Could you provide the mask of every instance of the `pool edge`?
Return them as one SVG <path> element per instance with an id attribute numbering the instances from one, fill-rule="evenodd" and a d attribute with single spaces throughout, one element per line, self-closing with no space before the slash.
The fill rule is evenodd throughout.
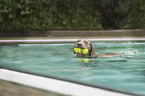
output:
<path id="1" fill-rule="evenodd" d="M 90 84 L 78 81 L 72 80 L 67 79 L 53 76 L 40 74 L 26 71 L 26 72 L 22 70 L 19 70 L 11 68 L 4 67 L 4 69 L 0 69 L 0 79 L 8 81 L 13 82 L 24 85 L 37 88 L 60 94 L 76 96 L 89 96 L 90 93 L 91 95 L 92 96 L 108 96 L 109 93 L 109 96 L 143 96 L 145 95 L 138 94 L 131 92 L 119 90 L 102 86 Z M 46 84 L 48 84 L 49 83 L 54 85 L 49 85 L 49 87 L 47 90 Z M 5 73 L 11 76 L 2 75 L 2 73 Z M 37 86 L 37 84 L 39 80 L 39 84 Z M 45 80 L 45 84 L 41 84 L 44 82 Z M 51 86 L 56 86 L 55 88 Z M 0 67 L 3 68 L 3 66 Z M 18 80 L 22 79 L 21 80 L 21 81 Z M 41 78 L 42 80 L 42 81 L 40 80 Z M 71 90 L 71 91 L 68 90 L 72 89 Z M 20 76 L 21 78 L 18 77 Z M 33 82 L 34 84 L 31 83 Z M 62 82 L 64 83 L 59 83 Z M 80 88 L 82 89 L 77 89 Z M 24 77 L 25 75 L 25 79 Z M 35 81 L 36 79 L 36 83 Z M 58 87 L 59 85 L 59 89 Z M 35 78 L 32 78 L 33 77 Z M 26 82 L 23 82 L 24 81 Z M 50 82 L 51 80 L 51 83 Z M 67 84 L 69 85 L 66 85 Z"/>
<path id="2" fill-rule="evenodd" d="M 50 39 L 40 40 L 34 39 L 36 40 L 0 40 L 0 43 L 73 43 L 77 41 L 79 39 Z M 104 41 L 145 41 L 145 38 L 109 38 L 105 39 L 101 38 L 102 39 L 87 39 L 85 40 L 90 40 L 91 42 Z"/>

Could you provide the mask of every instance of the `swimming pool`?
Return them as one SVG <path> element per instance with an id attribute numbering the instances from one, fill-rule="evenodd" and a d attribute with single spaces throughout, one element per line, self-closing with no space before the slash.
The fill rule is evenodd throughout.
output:
<path id="1" fill-rule="evenodd" d="M 95 58 L 76 58 L 74 54 L 73 53 L 73 48 L 74 44 L 72 43 L 56 44 L 50 43 L 52 44 L 18 44 L 20 43 L 9 45 L 2 45 L 0 48 L 0 66 L 4 66 L 21 70 L 48 75 L 52 75 L 58 77 L 66 78 L 83 82 L 96 85 L 102 85 L 108 87 L 122 90 L 136 93 L 143 94 L 145 95 L 145 82 L 144 84 L 145 78 L 145 45 L 145 41 L 116 41 L 118 42 L 110 41 L 101 41 L 97 42 L 93 42 L 94 49 L 97 54 L 110 53 L 108 52 L 120 53 L 124 53 L 124 57 L 113 57 L 105 58 L 101 57 Z M 138 50 L 138 52 L 133 54 L 133 50 Z"/>

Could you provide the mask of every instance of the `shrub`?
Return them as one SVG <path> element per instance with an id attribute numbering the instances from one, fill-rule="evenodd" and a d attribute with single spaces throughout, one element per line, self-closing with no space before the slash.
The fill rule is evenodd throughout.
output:
<path id="1" fill-rule="evenodd" d="M 24 31 L 41 30 L 39 31 L 52 30 L 62 30 L 60 29 L 66 30 L 64 29 L 71 30 L 93 30 L 105 28 L 136 28 L 140 28 L 144 27 L 145 21 L 145 1 L 143 0 L 1 0 L 0 3 L 0 31 L 4 32 L 5 31 L 20 31 L 20 32 Z M 126 24 L 126 26 L 124 27 L 123 26 Z M 102 27 L 100 25 L 101 23 Z"/>
<path id="2" fill-rule="evenodd" d="M 23 31 L 27 30 L 38 29 L 38 30 L 42 28 L 42 30 L 44 26 L 45 29 L 44 23 L 45 23 L 44 21 L 45 17 L 44 17 L 46 12 L 44 11 L 47 10 L 47 7 L 41 6 L 46 3 L 38 0 L 1 0 L 0 3 L 0 30 L 3 31 Z"/>

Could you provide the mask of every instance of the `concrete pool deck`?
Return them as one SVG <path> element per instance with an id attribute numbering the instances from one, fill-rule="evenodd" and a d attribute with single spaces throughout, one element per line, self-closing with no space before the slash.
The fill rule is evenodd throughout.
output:
<path id="1" fill-rule="evenodd" d="M 143 29 L 132 29 L 130 30 L 109 30 L 99 31 L 85 30 L 81 30 L 75 31 L 77 30 L 71 31 L 67 30 L 61 31 L 55 30 L 43 32 L 37 31 L 33 31 L 24 33 L 20 32 L 1 32 L 0 35 L 0 40 L 37 40 L 35 39 L 39 40 L 54 39 L 76 39 L 80 38 L 87 39 L 97 39 L 104 38 L 102 39 L 109 38 L 145 38 L 145 30 Z"/>
<path id="2" fill-rule="evenodd" d="M 64 95 L 56 93 L 49 92 L 45 90 L 34 88 L 22 85 L 23 84 L 19 84 L 12 82 L 1 80 L 0 81 L 0 86 L 1 84 L 0 89 L 0 95 L 3 96 L 67 96 L 65 95 Z"/>

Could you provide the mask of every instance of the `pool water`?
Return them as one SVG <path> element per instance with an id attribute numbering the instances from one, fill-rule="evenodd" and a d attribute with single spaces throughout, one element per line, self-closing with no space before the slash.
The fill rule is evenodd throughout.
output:
<path id="1" fill-rule="evenodd" d="M 87 58 L 76 58 L 74 54 L 73 53 L 73 44 L 19 44 L 19 46 L 1 46 L 0 49 L 0 65 L 7 66 L 12 68 L 16 68 L 44 74 L 52 75 L 71 79 L 85 82 L 93 84 L 97 84 L 113 88 L 115 88 L 123 90 L 142 94 L 145 94 L 145 42 L 134 42 L 112 43 L 100 42 L 98 43 L 93 43 L 94 48 L 96 53 L 99 54 L 107 53 L 112 52 L 119 53 L 123 53 L 125 54 L 121 57 L 109 57 Z M 133 50 L 138 50 L 138 53 L 133 53 Z"/>

